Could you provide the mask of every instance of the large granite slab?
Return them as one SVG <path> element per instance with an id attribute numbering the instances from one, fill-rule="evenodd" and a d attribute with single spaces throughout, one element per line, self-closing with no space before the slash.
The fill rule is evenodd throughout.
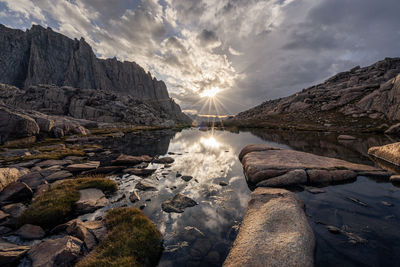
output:
<path id="1" fill-rule="evenodd" d="M 376 176 L 381 176 L 390 177 L 390 173 L 385 172 L 379 168 L 371 166 L 353 163 L 338 159 L 325 157 L 303 152 L 278 148 L 265 145 L 253 145 L 255 144 L 244 147 L 239 156 L 243 166 L 245 175 L 248 183 L 252 185 L 271 187 L 280 187 L 298 184 L 329 184 L 342 182 L 356 179 L 357 175 Z"/>
<path id="2" fill-rule="evenodd" d="M 286 266 L 284 267 L 299 266 L 306 267 L 314 265 L 314 259 L 315 237 L 303 210 L 304 206 L 303 202 L 296 197 L 295 194 L 284 189 L 268 188 L 258 188 L 251 193 L 246 215 L 241 226 L 239 233 L 227 258 L 224 263 L 223 267 L 250 266 Z"/>

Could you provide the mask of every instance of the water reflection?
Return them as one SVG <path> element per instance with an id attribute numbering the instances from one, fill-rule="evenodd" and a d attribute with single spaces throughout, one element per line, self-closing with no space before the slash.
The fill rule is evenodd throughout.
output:
<path id="1" fill-rule="evenodd" d="M 154 185 L 159 191 L 139 192 L 141 200 L 133 204 L 129 200 L 130 193 L 135 190 L 136 183 L 144 179 L 131 174 L 115 177 L 119 185 L 119 194 L 113 198 L 109 205 L 93 214 L 81 217 L 84 219 L 93 219 L 112 207 L 129 206 L 144 207 L 143 211 L 157 226 L 163 234 L 165 249 L 159 266 L 221 266 L 237 233 L 240 224 L 245 214 L 250 191 L 243 176 L 242 166 L 237 157 L 240 151 L 245 145 L 253 143 L 262 143 L 289 149 L 294 149 L 365 164 L 374 164 L 367 156 L 369 146 L 386 144 L 394 141 L 384 136 L 358 136 L 355 142 L 337 142 L 337 135 L 329 133 L 295 132 L 283 132 L 259 130 L 250 132 L 202 131 L 195 129 L 187 129 L 180 132 L 166 131 L 159 131 L 136 134 L 129 134 L 123 137 L 105 141 L 102 145 L 117 153 L 136 155 L 147 154 L 152 156 L 159 155 L 172 156 L 176 161 L 170 166 L 154 164 L 148 167 L 157 169 L 153 175 L 143 180 Z M 345 196 L 355 196 L 366 202 L 375 195 L 374 201 L 383 201 L 387 190 L 395 188 L 390 184 L 379 187 L 371 179 L 363 179 L 353 184 L 329 187 L 326 194 L 315 196 L 305 192 L 298 192 L 305 202 L 312 226 L 319 240 L 317 244 L 317 266 L 323 266 L 326 262 L 320 254 L 330 252 L 330 258 L 340 258 L 340 254 L 345 254 L 349 246 L 343 246 L 341 237 L 335 239 L 316 222 L 318 218 L 327 218 L 326 222 L 338 226 L 349 225 L 359 232 L 360 222 L 376 227 L 379 219 L 391 215 L 390 209 L 380 210 L 376 204 L 373 209 L 361 214 L 358 209 L 346 210 Z M 167 213 L 161 210 L 161 203 L 178 193 L 184 194 L 197 202 L 197 206 L 185 209 L 183 213 Z M 396 225 L 396 219 L 385 223 L 385 229 L 374 229 L 375 233 L 368 236 L 370 243 L 388 242 L 388 245 L 380 245 L 383 250 L 393 245 L 393 239 L 389 238 Z M 373 253 L 373 247 L 353 247 L 354 253 L 364 252 Z M 178 174 L 194 176 L 192 180 L 186 182 L 176 175 Z M 334 214 L 335 220 L 323 214 Z M 365 261 L 354 260 L 346 263 L 361 262 Z M 396 207 L 400 204 L 392 199 Z M 360 196 L 360 188 L 365 192 Z"/>

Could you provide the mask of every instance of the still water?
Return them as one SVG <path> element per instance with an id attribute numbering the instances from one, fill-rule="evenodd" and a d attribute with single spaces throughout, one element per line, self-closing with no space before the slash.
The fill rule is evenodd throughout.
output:
<path id="1" fill-rule="evenodd" d="M 134 155 L 163 155 L 172 157 L 176 160 L 170 167 L 154 163 L 148 168 L 157 168 L 156 172 L 144 180 L 156 187 L 157 191 L 139 191 L 140 201 L 133 204 L 129 201 L 129 196 L 138 181 L 144 179 L 133 175 L 126 175 L 113 178 L 119 183 L 120 193 L 112 199 L 113 203 L 91 215 L 85 217 L 91 220 L 111 207 L 130 206 L 142 207 L 144 212 L 156 225 L 163 234 L 165 249 L 158 266 L 221 266 L 235 238 L 246 211 L 250 190 L 246 183 L 241 165 L 237 157 L 240 151 L 245 145 L 253 143 L 262 143 L 289 149 L 293 149 L 370 165 L 375 164 L 367 157 L 367 151 L 370 146 L 381 145 L 396 141 L 384 136 L 357 136 L 357 141 L 347 142 L 337 142 L 337 135 L 328 133 L 294 132 L 280 132 L 264 130 L 235 132 L 223 131 L 201 131 L 197 129 L 187 129 L 180 132 L 166 131 L 149 132 L 117 138 L 102 145 L 114 151 Z M 387 182 L 377 181 L 364 177 L 359 177 L 355 183 L 324 188 L 325 193 L 314 195 L 299 188 L 296 192 L 306 205 L 306 212 L 317 239 L 316 260 L 317 266 L 400 266 L 400 261 L 397 256 L 400 251 L 400 232 L 398 228 L 400 220 L 400 190 Z M 161 210 L 161 203 L 179 193 L 186 195 L 199 203 L 194 207 L 188 208 L 182 213 L 167 213 Z M 328 224 L 361 238 L 362 242 L 355 243 L 343 234 L 332 234 L 326 229 Z M 175 174 L 194 176 L 192 180 L 186 182 Z M 350 200 L 351 197 L 360 200 L 365 206 Z"/>

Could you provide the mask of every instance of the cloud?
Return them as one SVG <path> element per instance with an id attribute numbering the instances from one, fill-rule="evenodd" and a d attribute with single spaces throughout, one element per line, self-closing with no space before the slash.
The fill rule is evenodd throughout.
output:
<path id="1" fill-rule="evenodd" d="M 205 101 L 199 95 L 205 90 L 215 87 L 220 89 L 219 100 L 226 108 L 224 112 L 231 114 L 247 109 L 268 99 L 286 96 L 325 79 L 329 76 L 357 65 L 366 65 L 389 56 L 399 56 L 400 46 L 400 0 L 334 0 L 296 0 L 154 0 L 76 0 L 72 1 L 56 0 L 0 0 L 0 22 L 7 25 L 22 28 L 30 27 L 30 23 L 39 23 L 74 38 L 84 37 L 100 57 L 115 57 L 136 62 L 167 83 L 170 93 L 185 110 L 201 110 Z"/>

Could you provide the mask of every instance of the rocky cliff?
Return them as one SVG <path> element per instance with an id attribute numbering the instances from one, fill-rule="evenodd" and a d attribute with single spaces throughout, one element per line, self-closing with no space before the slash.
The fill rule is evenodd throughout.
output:
<path id="1" fill-rule="evenodd" d="M 234 119 L 227 122 L 250 126 L 270 126 L 282 128 L 289 127 L 304 129 L 335 129 L 371 131 L 387 127 L 388 125 L 400 120 L 400 58 L 387 58 L 370 66 L 362 68 L 358 66 L 349 71 L 340 73 L 330 78 L 323 83 L 303 90 L 295 95 L 265 102 L 258 106 L 238 114 Z"/>
<path id="2" fill-rule="evenodd" d="M 59 86 L 68 86 L 83 89 L 96 89 L 110 92 L 115 92 L 121 95 L 127 95 L 148 105 L 167 116 L 165 119 L 171 119 L 178 123 L 187 123 L 191 121 L 184 115 L 177 104 L 170 98 L 165 84 L 153 77 L 137 64 L 133 62 L 121 62 L 114 58 L 105 60 L 97 58 L 89 44 L 82 38 L 73 40 L 48 28 L 33 25 L 30 30 L 24 31 L 13 29 L 0 25 L 0 82 L 6 84 L 13 85 L 21 89 L 27 90 L 32 86 L 43 84 L 49 84 Z"/>

